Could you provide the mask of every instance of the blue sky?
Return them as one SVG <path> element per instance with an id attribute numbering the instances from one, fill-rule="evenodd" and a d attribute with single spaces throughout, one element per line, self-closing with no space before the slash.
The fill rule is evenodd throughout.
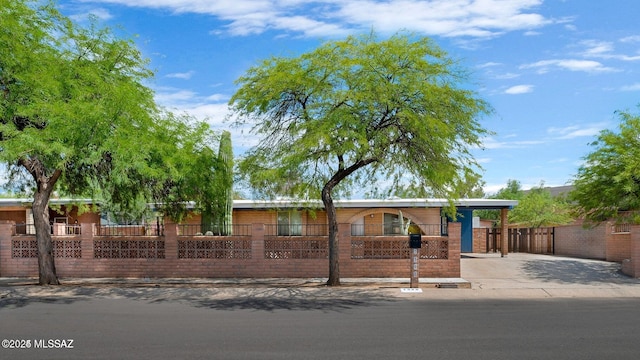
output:
<path id="1" fill-rule="evenodd" d="M 637 21 L 640 5 L 638 0 L 369 0 L 282 0 L 63 0 L 58 2 L 61 11 L 81 24 L 90 13 L 128 38 L 136 35 L 136 42 L 157 74 L 151 85 L 159 103 L 178 112 L 185 112 L 210 122 L 215 129 L 226 129 L 227 101 L 235 91 L 234 80 L 262 59 L 272 56 L 295 56 L 313 49 L 323 42 L 374 30 L 382 37 L 406 30 L 430 37 L 472 73 L 472 87 L 495 108 L 495 114 L 482 120 L 483 126 L 496 133 L 484 140 L 485 148 L 473 153 L 484 169 L 485 192 L 491 193 L 505 186 L 509 179 L 519 180 L 525 189 L 544 181 L 547 186 L 564 185 L 571 181 L 586 154 L 594 148 L 588 146 L 602 129 L 616 129 L 618 122 L 615 110 L 637 111 L 640 103 L 640 26 Z M 232 129 L 234 150 L 238 156 L 257 141 L 245 132 Z"/>

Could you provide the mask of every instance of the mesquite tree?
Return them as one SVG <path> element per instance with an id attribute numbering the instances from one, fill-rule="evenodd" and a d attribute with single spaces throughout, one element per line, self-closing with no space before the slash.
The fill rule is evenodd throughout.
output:
<path id="1" fill-rule="evenodd" d="M 470 146 L 479 146 L 485 131 L 476 118 L 491 111 L 490 106 L 468 88 L 466 73 L 428 38 L 399 34 L 378 42 L 374 33 L 341 41 L 327 42 L 313 51 L 294 58 L 273 57 L 251 68 L 237 82 L 239 88 L 230 101 L 239 124 L 253 124 L 252 133 L 260 137 L 260 142 L 239 162 L 239 168 L 254 188 L 269 196 L 287 195 L 300 199 L 322 199 L 327 215 L 329 230 L 329 285 L 339 285 L 337 221 L 333 198 L 354 185 L 367 186 L 384 179 L 396 184 L 410 182 L 450 199 L 455 198 L 469 178 L 476 176 L 477 164 L 470 153 Z"/>
<path id="2" fill-rule="evenodd" d="M 207 138 L 208 128 L 163 111 L 156 106 L 152 91 L 142 84 L 154 74 L 146 68 L 147 63 L 131 40 L 118 39 L 107 28 L 99 28 L 93 21 L 90 27 L 80 27 L 59 13 L 51 3 L 43 4 L 38 1 L 17 0 L 3 2 L 0 8 L 0 127 L 0 160 L 14 172 L 25 172 L 33 189 L 33 213 L 38 248 L 39 284 L 58 284 L 53 254 L 48 204 L 53 191 L 71 195 L 99 197 L 126 207 L 151 199 L 182 200 L 173 191 L 185 178 L 178 166 L 191 150 L 203 147 L 197 143 Z"/>
<path id="3" fill-rule="evenodd" d="M 574 181 L 574 189 L 568 196 L 573 202 L 578 216 L 585 218 L 586 223 L 594 225 L 605 221 L 612 220 L 640 224 L 640 115 L 629 111 L 617 112 L 620 121 L 617 131 L 611 130 L 602 130 L 592 145 L 595 149 L 584 158 L 585 162 L 579 169 Z"/>

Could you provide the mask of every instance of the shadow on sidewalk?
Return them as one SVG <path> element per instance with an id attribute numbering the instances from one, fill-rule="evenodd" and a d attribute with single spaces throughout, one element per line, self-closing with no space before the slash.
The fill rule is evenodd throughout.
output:
<path id="1" fill-rule="evenodd" d="M 288 310 L 299 310 L 340 311 L 357 307 L 375 306 L 384 302 L 398 301 L 397 298 L 377 289 L 345 287 L 329 288 L 324 286 L 310 287 L 285 286 L 281 287 L 275 286 L 252 287 L 248 286 L 230 287 L 198 286 L 194 287 L 187 285 L 178 286 L 164 285 L 141 286 L 137 285 L 68 285 L 45 287 L 28 285 L 0 287 L 0 312 L 14 308 L 19 308 L 42 303 L 51 304 L 70 305 L 77 301 L 90 301 L 94 299 L 126 299 L 145 302 L 149 304 L 168 303 L 179 303 L 201 308 L 220 310 L 258 310 L 265 311 Z"/>

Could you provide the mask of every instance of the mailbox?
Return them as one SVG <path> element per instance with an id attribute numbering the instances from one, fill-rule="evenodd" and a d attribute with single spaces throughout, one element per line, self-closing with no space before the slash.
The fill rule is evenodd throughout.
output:
<path id="1" fill-rule="evenodd" d="M 413 249 L 416 249 L 421 248 L 421 234 L 417 233 L 419 234 L 410 234 L 409 237 L 409 247 Z"/>

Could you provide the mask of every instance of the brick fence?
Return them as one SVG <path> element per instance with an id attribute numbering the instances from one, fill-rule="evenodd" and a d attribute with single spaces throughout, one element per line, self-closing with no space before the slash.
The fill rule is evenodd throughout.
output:
<path id="1" fill-rule="evenodd" d="M 53 236 L 57 275 L 61 277 L 84 277 L 107 278 L 119 277 L 142 278 L 177 278 L 192 277 L 215 278 L 274 278 L 328 277 L 328 236 L 265 236 L 265 224 L 254 223 L 247 234 L 232 236 L 180 236 L 177 224 L 167 224 L 161 236 L 98 236 L 95 224 L 80 224 L 80 231 L 71 235 Z M 351 236 L 351 224 L 339 224 L 339 258 L 341 277 L 410 277 L 410 260 L 407 236 Z M 461 228 L 459 223 L 450 223 L 448 236 L 423 236 L 419 267 L 421 277 L 460 278 L 460 240 Z M 0 277 L 37 277 L 37 249 L 34 235 L 16 235 L 14 222 L 0 222 Z"/>

